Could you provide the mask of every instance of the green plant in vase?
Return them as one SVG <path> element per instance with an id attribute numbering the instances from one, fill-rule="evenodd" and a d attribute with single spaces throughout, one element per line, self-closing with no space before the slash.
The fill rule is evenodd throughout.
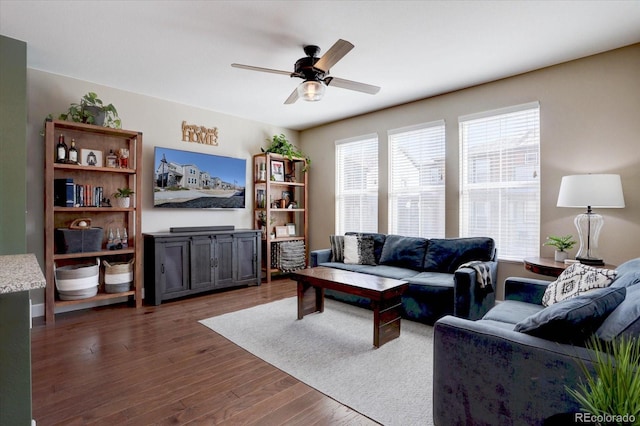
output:
<path id="1" fill-rule="evenodd" d="M 303 172 L 307 171 L 311 164 L 311 159 L 301 151 L 297 147 L 290 143 L 284 134 L 275 135 L 270 139 L 266 139 L 266 141 L 271 143 L 266 150 L 262 149 L 263 152 L 279 154 L 291 160 L 295 157 L 305 159 L 306 162 L 302 170 Z"/>
<path id="2" fill-rule="evenodd" d="M 543 245 L 548 246 L 552 246 L 556 248 L 554 259 L 557 261 L 564 261 L 568 256 L 567 250 L 571 249 L 576 243 L 572 235 L 558 236 L 552 236 L 547 237 L 547 239 Z"/>
<path id="3" fill-rule="evenodd" d="M 115 203 L 117 207 L 128 208 L 130 207 L 130 198 L 134 193 L 133 189 L 126 187 L 122 188 L 118 188 L 116 192 L 112 195 L 115 199 Z"/>
<path id="4" fill-rule="evenodd" d="M 89 92 L 81 98 L 79 103 L 71 103 L 66 113 L 59 114 L 58 119 L 61 120 L 90 124 L 113 128 L 121 128 L 122 123 L 115 106 L 111 103 L 105 105 L 95 92 Z M 53 119 L 53 115 L 49 114 L 46 119 Z M 44 130 L 40 133 L 44 136 Z"/>
<path id="5" fill-rule="evenodd" d="M 258 213 L 257 220 L 259 227 L 266 226 L 266 212 L 262 211 Z M 275 217 L 271 216 L 270 219 L 270 225 L 273 225 L 275 222 Z"/>

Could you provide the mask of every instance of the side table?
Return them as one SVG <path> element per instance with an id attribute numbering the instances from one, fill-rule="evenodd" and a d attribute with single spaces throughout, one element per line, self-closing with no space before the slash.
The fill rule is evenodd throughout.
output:
<path id="1" fill-rule="evenodd" d="M 525 269 L 537 274 L 554 277 L 558 277 L 570 264 L 566 264 L 563 262 L 556 262 L 553 258 L 534 257 L 532 258 L 526 258 L 523 260 Z M 597 266 L 598 268 L 615 269 L 615 265 L 606 264 L 603 266 Z"/>

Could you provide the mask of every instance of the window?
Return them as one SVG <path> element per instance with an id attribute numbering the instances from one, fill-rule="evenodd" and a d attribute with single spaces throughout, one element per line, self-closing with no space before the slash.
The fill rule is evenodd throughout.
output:
<path id="1" fill-rule="evenodd" d="M 401 235 L 429 238 L 444 238 L 445 234 L 445 123 L 441 120 L 436 122 L 389 131 L 389 227 L 390 233 Z"/>
<path id="2" fill-rule="evenodd" d="M 460 117 L 460 159 L 461 163 L 460 190 L 460 236 L 488 236 L 495 239 L 500 259 L 520 260 L 528 256 L 538 256 L 540 243 L 539 233 L 540 225 L 540 169 L 539 165 L 540 135 L 539 104 L 536 102 L 500 110 Z"/>
<path id="3" fill-rule="evenodd" d="M 359 232 L 377 232 L 378 228 L 378 140 L 376 134 L 336 142 L 336 234 L 341 235 L 348 231 Z"/>

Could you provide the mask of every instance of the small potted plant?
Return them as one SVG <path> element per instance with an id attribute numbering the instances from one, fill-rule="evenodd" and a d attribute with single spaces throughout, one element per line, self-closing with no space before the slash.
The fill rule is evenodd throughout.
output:
<path id="1" fill-rule="evenodd" d="M 112 195 L 115 199 L 115 203 L 116 207 L 126 208 L 130 208 L 130 196 L 134 194 L 133 190 L 127 187 L 122 188 L 118 188 L 117 191 Z"/>
<path id="2" fill-rule="evenodd" d="M 568 254 L 565 250 L 571 249 L 576 243 L 572 235 L 558 236 L 552 236 L 547 237 L 546 241 L 543 245 L 556 247 L 554 258 L 554 260 L 558 262 L 562 262 L 568 258 Z"/>
<path id="3" fill-rule="evenodd" d="M 259 226 L 261 227 L 266 226 L 266 213 L 263 211 L 262 211 L 258 213 L 257 220 Z M 271 216 L 270 219 L 270 225 L 274 225 L 273 224 L 275 221 L 275 217 Z"/>

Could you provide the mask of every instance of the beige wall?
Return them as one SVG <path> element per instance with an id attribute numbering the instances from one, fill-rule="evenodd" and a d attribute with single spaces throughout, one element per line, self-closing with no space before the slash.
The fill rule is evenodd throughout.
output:
<path id="1" fill-rule="evenodd" d="M 260 152 L 260 147 L 266 147 L 265 139 L 275 134 L 285 133 L 293 143 L 298 143 L 298 132 L 184 105 L 103 86 L 32 69 L 27 69 L 28 110 L 28 127 L 27 140 L 28 148 L 27 241 L 28 251 L 36 254 L 41 264 L 44 265 L 43 200 L 44 159 L 43 138 L 39 135 L 44 119 L 49 113 L 58 114 L 67 110 L 70 103 L 79 101 L 82 95 L 90 91 L 96 92 L 103 101 L 115 105 L 122 120 L 123 128 L 143 132 L 143 181 L 142 232 L 166 231 L 173 226 L 233 225 L 237 228 L 253 228 L 251 212 L 252 200 L 248 195 L 246 209 L 226 210 L 192 209 L 178 210 L 154 209 L 152 197 L 154 147 L 159 146 L 247 159 L 246 181 L 251 185 L 252 178 L 251 169 L 252 155 Z M 188 123 L 218 128 L 219 146 L 182 142 L 181 124 L 184 119 Z M 35 303 L 43 303 L 43 292 L 32 294 Z M 252 194 L 253 188 L 248 186 L 246 194 Z"/>
<path id="2" fill-rule="evenodd" d="M 568 174 L 594 172 L 620 173 L 622 177 L 627 208 L 600 211 L 605 217 L 605 225 L 600 242 L 601 252 L 607 262 L 617 264 L 640 254 L 640 80 L 637 76 L 640 65 L 640 44 L 538 71 L 311 129 L 301 133 L 200 109 L 31 69 L 27 73 L 28 106 L 27 211 L 27 250 L 35 253 L 43 265 L 43 162 L 42 139 L 39 134 L 45 115 L 61 113 L 88 91 L 96 91 L 105 102 L 116 104 L 125 128 L 142 131 L 144 136 L 144 172 L 142 178 L 149 189 L 143 196 L 143 232 L 165 230 L 172 226 L 231 224 L 239 228 L 252 226 L 250 209 L 232 211 L 202 210 L 176 212 L 153 210 L 151 196 L 153 147 L 159 146 L 245 158 L 249 160 L 265 143 L 265 138 L 283 132 L 314 160 L 310 173 L 310 229 L 312 249 L 328 247 L 328 235 L 334 233 L 334 140 L 377 132 L 380 142 L 380 181 L 379 230 L 386 233 L 387 130 L 440 119 L 446 119 L 447 151 L 447 237 L 458 235 L 458 146 L 457 116 L 538 100 L 541 105 L 541 172 L 542 194 L 541 239 L 550 234 L 574 233 L 573 218 L 581 210 L 556 208 L 555 204 L 561 176 Z M 219 128 L 220 146 L 213 147 L 181 142 L 180 125 L 182 121 Z M 520 264 L 500 263 L 500 277 L 525 274 Z M 550 247 L 541 248 L 541 255 L 553 255 Z M 32 294 L 35 303 L 42 303 L 43 295 Z M 247 166 L 247 182 L 251 171 Z"/>
<path id="3" fill-rule="evenodd" d="M 387 130 L 442 119 L 446 121 L 447 154 L 446 173 L 447 237 L 458 237 L 458 116 L 534 101 L 541 102 L 541 245 L 547 235 L 571 233 L 577 235 L 572 219 L 582 210 L 555 207 L 561 176 L 585 173 L 615 173 L 621 175 L 626 203 L 626 209 L 601 209 L 605 222 L 600 239 L 600 253 L 608 263 L 619 264 L 640 254 L 640 44 L 514 77 L 314 128 L 301 132 L 301 147 L 313 161 L 310 178 L 310 248 L 315 249 L 328 247 L 328 236 L 335 232 L 334 205 L 334 144 L 336 140 L 374 133 L 379 135 L 379 232 L 387 232 L 387 183 L 388 177 Z M 499 270 L 500 282 L 511 275 L 530 276 L 519 263 L 501 262 Z M 553 256 L 552 247 L 541 247 L 541 256 Z M 569 253 L 575 256 L 577 246 Z M 497 294 L 502 297 L 502 288 Z"/>

